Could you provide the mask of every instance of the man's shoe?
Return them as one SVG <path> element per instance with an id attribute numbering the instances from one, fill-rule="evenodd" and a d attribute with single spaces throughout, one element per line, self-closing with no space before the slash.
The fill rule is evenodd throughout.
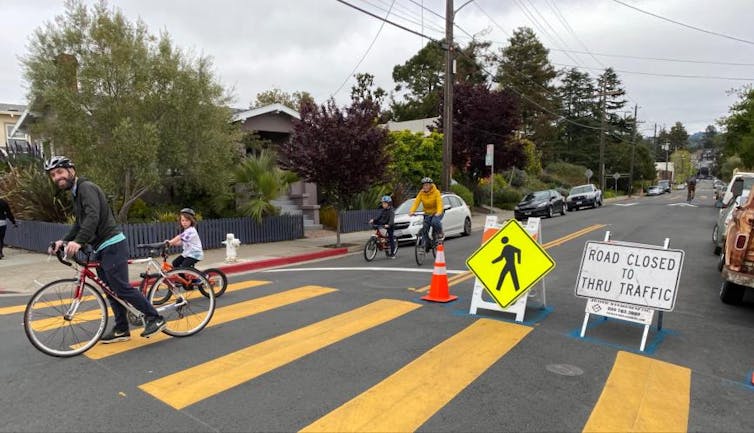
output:
<path id="1" fill-rule="evenodd" d="M 130 340 L 130 333 L 128 330 L 124 331 L 118 331 L 113 328 L 108 332 L 103 335 L 100 340 L 103 344 L 107 344 L 119 342 L 126 341 Z"/>
<path id="2" fill-rule="evenodd" d="M 143 337 L 147 338 L 153 334 L 162 330 L 166 327 L 166 322 L 162 316 L 157 316 L 146 320 L 146 324 L 144 330 L 140 335 Z"/>

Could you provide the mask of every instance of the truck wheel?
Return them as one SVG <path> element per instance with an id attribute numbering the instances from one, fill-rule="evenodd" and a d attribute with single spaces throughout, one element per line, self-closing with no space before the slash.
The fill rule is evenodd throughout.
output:
<path id="1" fill-rule="evenodd" d="M 725 262 L 725 254 L 721 249 L 717 266 L 718 271 L 722 272 Z"/>
<path id="2" fill-rule="evenodd" d="M 739 304 L 742 302 L 745 291 L 745 287 L 733 283 L 728 281 L 723 281 L 720 291 L 720 298 L 723 303 L 734 305 Z"/>

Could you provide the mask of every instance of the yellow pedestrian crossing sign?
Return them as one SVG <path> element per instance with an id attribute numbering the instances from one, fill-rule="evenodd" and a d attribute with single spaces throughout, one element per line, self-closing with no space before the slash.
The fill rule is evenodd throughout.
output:
<path id="1" fill-rule="evenodd" d="M 467 259 L 466 264 L 487 290 L 490 295 L 502 308 L 506 308 L 527 292 L 537 282 L 555 267 L 555 262 L 540 245 L 517 220 L 510 220 Z"/>

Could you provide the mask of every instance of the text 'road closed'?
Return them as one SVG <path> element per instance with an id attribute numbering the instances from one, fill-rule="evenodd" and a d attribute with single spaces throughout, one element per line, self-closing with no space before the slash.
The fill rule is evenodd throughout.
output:
<path id="1" fill-rule="evenodd" d="M 685 252 L 646 245 L 588 241 L 585 246 L 580 269 L 576 283 L 576 295 L 582 297 L 607 300 L 646 307 L 658 310 L 671 311 L 674 307 L 677 289 Z"/>

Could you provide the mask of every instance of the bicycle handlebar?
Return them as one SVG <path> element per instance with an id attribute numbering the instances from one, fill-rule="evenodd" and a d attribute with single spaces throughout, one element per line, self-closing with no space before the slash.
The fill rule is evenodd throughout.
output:
<path id="1" fill-rule="evenodd" d="M 72 261 L 81 266 L 87 266 L 87 262 L 88 262 L 91 255 L 94 251 L 90 245 L 85 245 L 79 252 L 86 257 L 86 261 L 80 258 L 78 253 L 71 257 L 70 258 Z M 65 249 L 66 243 L 64 243 L 54 252 L 59 262 L 67 266 L 73 266 L 72 262 L 66 259 Z M 50 249 L 54 248 L 56 242 L 50 242 Z"/>

